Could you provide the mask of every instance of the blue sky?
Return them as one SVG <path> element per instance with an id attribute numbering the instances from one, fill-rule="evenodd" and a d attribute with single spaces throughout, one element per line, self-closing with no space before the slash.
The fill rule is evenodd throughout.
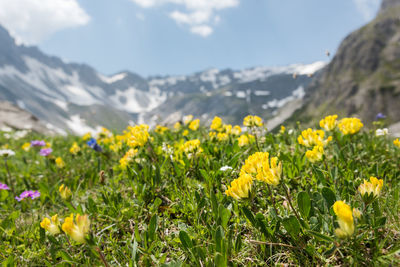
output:
<path id="1" fill-rule="evenodd" d="M 129 70 L 145 76 L 152 75 L 187 74 L 213 67 L 239 69 L 255 66 L 266 66 L 285 65 L 295 63 L 309 63 L 320 60 L 327 60 L 325 53 L 327 49 L 333 53 L 346 35 L 369 21 L 375 15 L 381 0 L 12 0 L 0 0 L 0 10 L 9 12 L 0 12 L 0 22 L 21 42 L 38 45 L 44 52 L 55 55 L 72 62 L 81 62 L 91 65 L 104 74 L 111 74 L 124 70 Z M 20 25 L 22 21 L 26 21 L 26 25 Z M 35 6 L 34 1 L 41 3 Z"/>

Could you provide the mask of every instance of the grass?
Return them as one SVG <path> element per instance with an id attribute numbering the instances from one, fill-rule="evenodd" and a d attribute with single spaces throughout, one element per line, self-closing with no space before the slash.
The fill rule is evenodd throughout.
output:
<path id="1" fill-rule="evenodd" d="M 14 190 L 0 190 L 0 256 L 3 266 L 184 266 L 240 266 L 291 265 L 310 266 L 317 265 L 394 266 L 400 264 L 400 212 L 399 208 L 400 172 L 400 150 L 388 136 L 375 136 L 374 131 L 364 131 L 350 136 L 344 135 L 337 129 L 325 134 L 334 138 L 326 147 L 323 160 L 312 164 L 305 156 L 307 148 L 297 143 L 301 127 L 274 134 L 257 127 L 257 141 L 240 147 L 236 137 L 231 133 L 226 141 L 212 140 L 209 136 L 209 128 L 202 127 L 194 131 L 183 125 L 179 130 L 171 129 L 162 133 L 151 131 L 148 140 L 124 170 L 119 161 L 129 148 L 125 142 L 119 149 L 111 146 L 118 141 L 115 134 L 105 131 L 97 140 L 103 151 L 99 152 L 92 150 L 80 136 L 42 136 L 32 133 L 20 139 L 2 131 L 0 139 L 2 147 L 14 150 L 17 155 L 7 158 L 8 173 L 3 161 L 0 171 L 0 183 L 6 183 Z M 283 168 L 282 176 L 277 186 L 269 186 L 264 182 L 254 180 L 249 198 L 237 200 L 224 194 L 228 186 L 237 177 L 246 159 L 259 150 L 279 159 Z M 53 235 L 39 226 L 43 218 L 58 214 L 61 222 L 71 214 L 88 214 L 91 224 L 84 244 L 80 244 L 64 233 Z M 336 200 L 343 200 L 353 208 L 357 208 L 363 213 L 359 219 L 354 217 L 355 232 L 343 240 L 334 235 L 339 221 L 332 208 Z M 380 195 L 368 204 L 357 190 L 360 184 L 371 176 L 377 177 L 385 181 Z M 32 147 L 27 152 L 20 147 L 34 139 L 46 141 L 54 149 L 50 156 L 39 156 L 38 148 Z M 200 139 L 202 153 L 183 153 L 180 148 L 186 140 Z M 13 198 L 25 190 L 38 190 L 41 194 L 40 198 L 18 202 Z M 62 199 L 59 190 L 62 183 L 72 190 L 71 199 Z M 75 155 L 68 150 L 76 141 L 82 150 Z M 60 156 L 66 164 L 63 168 L 58 168 L 54 160 Z M 185 130 L 190 132 L 183 136 Z"/>

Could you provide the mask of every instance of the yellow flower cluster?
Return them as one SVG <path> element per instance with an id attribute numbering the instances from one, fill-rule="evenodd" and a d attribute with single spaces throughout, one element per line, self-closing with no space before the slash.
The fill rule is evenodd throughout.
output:
<path id="1" fill-rule="evenodd" d="M 340 238 L 345 238 L 351 236 L 354 232 L 354 226 L 353 213 L 350 206 L 345 203 L 342 201 L 336 201 L 333 206 L 333 209 L 338 218 L 338 220 L 339 228 L 335 229 L 335 234 Z"/>
<path id="2" fill-rule="evenodd" d="M 198 130 L 198 129 L 200 125 L 200 120 L 198 119 L 191 121 L 188 127 L 190 127 L 188 128 L 194 131 Z"/>
<path id="3" fill-rule="evenodd" d="M 90 229 L 90 221 L 87 215 L 83 215 L 77 214 L 76 217 L 76 225 L 74 222 L 74 216 L 72 213 L 69 217 L 65 218 L 64 222 L 61 227 L 64 232 L 74 240 L 79 243 L 85 243 L 85 237 L 88 233 Z M 60 233 L 60 227 L 61 223 L 58 219 L 58 215 L 56 214 L 50 218 L 44 218 L 40 224 L 40 226 L 51 234 L 56 235 Z"/>
<path id="4" fill-rule="evenodd" d="M 305 155 L 310 162 L 314 163 L 322 160 L 323 159 L 324 151 L 323 146 L 317 145 L 315 146 L 314 146 L 312 150 L 308 150 Z"/>
<path id="5" fill-rule="evenodd" d="M 75 155 L 81 150 L 77 143 L 78 142 L 74 142 L 69 151 L 71 154 Z"/>
<path id="6" fill-rule="evenodd" d="M 399 138 L 398 138 L 394 140 L 393 143 L 393 144 L 399 148 L 400 148 L 400 142 Z"/>
<path id="7" fill-rule="evenodd" d="M 236 179 L 231 182 L 231 184 L 225 192 L 225 194 L 234 198 L 238 200 L 238 199 L 247 198 L 249 197 L 249 191 L 251 190 L 253 179 L 251 175 L 245 173 L 238 176 L 240 177 Z"/>
<path id="8" fill-rule="evenodd" d="M 125 154 L 119 161 L 121 169 L 123 169 L 125 170 L 129 163 L 132 162 L 133 158 L 137 155 L 138 151 L 138 149 L 136 149 L 130 148 Z"/>
<path id="9" fill-rule="evenodd" d="M 311 128 L 307 128 L 309 129 L 304 130 L 298 138 L 298 143 L 307 147 L 315 146 L 316 145 L 325 147 L 332 139 L 332 136 L 330 136 L 326 139 L 324 141 L 325 132 L 322 130 L 317 130 L 313 131 Z"/>
<path id="10" fill-rule="evenodd" d="M 79 243 L 85 243 L 85 237 L 88 233 L 90 229 L 90 221 L 87 215 L 83 215 L 77 214 L 75 219 L 76 223 L 75 225 L 74 220 L 74 216 L 72 213 L 69 217 L 65 218 L 64 222 L 62 225 L 62 230 L 74 240 Z"/>
<path id="11" fill-rule="evenodd" d="M 282 171 L 282 167 L 281 162 L 278 163 L 278 157 L 272 157 L 269 159 L 269 152 L 256 152 L 250 156 L 245 162 L 241 169 L 239 177 L 231 182 L 231 184 L 225 192 L 225 194 L 232 197 L 236 199 L 247 198 L 251 189 L 252 185 L 254 179 L 265 182 L 271 185 L 278 185 L 281 177 Z"/>
<path id="12" fill-rule="evenodd" d="M 71 191 L 68 187 L 63 184 L 59 187 L 59 192 L 62 199 L 66 200 L 70 199 L 71 195 L 72 197 L 72 193 Z"/>
<path id="13" fill-rule="evenodd" d="M 190 140 L 185 142 L 180 148 L 180 150 L 187 154 L 189 156 L 191 156 L 193 154 L 195 154 L 203 152 L 202 148 L 200 146 L 200 140 L 198 139 L 193 139 L 195 140 Z"/>
<path id="14" fill-rule="evenodd" d="M 215 131 L 210 131 L 209 133 L 210 139 L 215 139 L 219 141 L 225 141 L 229 140 L 229 136 L 231 135 L 238 136 L 242 131 L 241 127 L 237 125 L 233 126 L 229 124 L 224 124 L 221 118 L 217 116 L 215 116 L 211 124 L 210 129 Z"/>
<path id="15" fill-rule="evenodd" d="M 364 179 L 364 183 L 359 186 L 358 189 L 358 190 L 362 196 L 367 195 L 367 197 L 372 197 L 370 196 L 377 197 L 381 194 L 380 193 L 383 186 L 383 180 L 381 179 L 377 179 L 376 177 L 372 177 L 371 175 L 369 183 L 368 181 Z"/>
<path id="16" fill-rule="evenodd" d="M 242 135 L 236 140 L 238 140 L 238 144 L 241 148 L 242 147 L 254 142 L 255 141 L 255 137 L 253 135 L 247 134 L 249 135 Z"/>
<path id="17" fill-rule="evenodd" d="M 60 168 L 60 169 L 65 167 L 65 163 L 61 157 L 57 157 L 55 161 L 57 167 Z"/>
<path id="18" fill-rule="evenodd" d="M 241 169 L 241 174 L 248 174 L 260 181 L 266 182 L 267 184 L 274 185 L 278 185 L 281 177 L 282 171 L 282 167 L 281 162 L 278 163 L 278 157 L 272 157 L 269 159 L 269 152 L 256 152 L 247 159 Z"/>
<path id="19" fill-rule="evenodd" d="M 243 121 L 243 125 L 249 127 L 261 127 L 263 126 L 263 122 L 261 118 L 257 116 L 249 115 L 245 117 Z"/>
<path id="20" fill-rule="evenodd" d="M 336 115 L 329 115 L 331 116 L 326 116 L 325 118 L 321 120 L 319 124 L 321 128 L 322 128 L 327 131 L 331 131 L 336 128 L 337 124 L 337 120 L 338 116 Z"/>
<path id="21" fill-rule="evenodd" d="M 221 118 L 217 116 L 215 116 L 211 124 L 210 129 L 213 130 L 218 131 L 222 131 L 223 127 L 223 123 Z"/>
<path id="22" fill-rule="evenodd" d="M 356 118 L 345 118 L 341 120 L 338 125 L 339 129 L 344 135 L 353 134 L 354 134 L 360 131 L 360 130 L 363 126 L 363 124 L 360 119 Z"/>
<path id="23" fill-rule="evenodd" d="M 155 129 L 155 132 L 161 134 L 161 135 L 168 131 L 169 129 L 169 128 L 164 126 L 158 125 L 157 125 Z"/>
<path id="24" fill-rule="evenodd" d="M 60 233 L 60 223 L 58 219 L 58 215 L 57 214 L 53 216 L 52 215 L 51 219 L 47 218 L 48 217 L 44 218 L 40 224 L 40 226 L 51 234 L 54 235 L 56 235 Z"/>
<path id="25" fill-rule="evenodd" d="M 145 124 L 141 124 L 141 125 L 132 126 L 128 126 L 126 131 L 124 131 L 124 138 L 126 142 L 129 146 L 133 148 L 140 147 L 144 146 L 147 142 L 150 136 L 148 131 L 149 127 L 149 126 Z"/>

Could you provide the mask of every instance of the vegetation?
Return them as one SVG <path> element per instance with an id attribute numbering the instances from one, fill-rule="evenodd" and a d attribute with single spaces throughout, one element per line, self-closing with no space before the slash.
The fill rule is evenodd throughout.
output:
<path id="1" fill-rule="evenodd" d="M 258 266 L 287 264 L 304 266 L 321 265 L 400 265 L 400 211 L 399 207 L 400 173 L 400 142 L 392 140 L 384 129 L 366 131 L 358 119 L 350 118 L 338 121 L 336 116 L 326 117 L 317 128 L 301 131 L 301 126 L 291 129 L 281 128 L 279 133 L 274 134 L 264 129 L 261 119 L 256 116 L 247 117 L 244 121 L 247 130 L 225 124 L 216 116 L 210 128 L 199 125 L 199 121 L 190 117 L 170 128 L 159 126 L 151 132 L 146 125 L 129 127 L 120 136 L 104 129 L 94 138 L 88 134 L 82 137 L 42 136 L 30 133 L 2 131 L 0 139 L 4 161 L 0 171 L 0 256 L 3 266 L 53 266 L 57 265 L 114 266 Z"/>

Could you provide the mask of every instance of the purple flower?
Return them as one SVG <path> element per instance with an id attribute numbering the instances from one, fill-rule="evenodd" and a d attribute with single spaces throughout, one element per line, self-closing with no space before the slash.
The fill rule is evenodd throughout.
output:
<path id="1" fill-rule="evenodd" d="M 0 190 L 9 190 L 9 187 L 5 184 L 0 183 Z"/>
<path id="2" fill-rule="evenodd" d="M 16 200 L 20 202 L 22 200 L 29 197 L 33 200 L 34 199 L 40 197 L 40 193 L 39 191 L 35 191 L 29 190 L 30 191 L 25 191 L 21 193 L 19 197 L 15 197 Z"/>
<path id="3" fill-rule="evenodd" d="M 32 147 L 39 146 L 45 146 L 46 144 L 46 142 L 42 140 L 33 140 L 32 142 L 31 140 L 31 145 Z"/>
<path id="4" fill-rule="evenodd" d="M 53 150 L 50 148 L 44 148 L 40 150 L 39 154 L 42 156 L 49 156 Z"/>
<path id="5" fill-rule="evenodd" d="M 378 113 L 376 116 L 376 120 L 384 119 L 387 117 L 382 113 Z"/>

